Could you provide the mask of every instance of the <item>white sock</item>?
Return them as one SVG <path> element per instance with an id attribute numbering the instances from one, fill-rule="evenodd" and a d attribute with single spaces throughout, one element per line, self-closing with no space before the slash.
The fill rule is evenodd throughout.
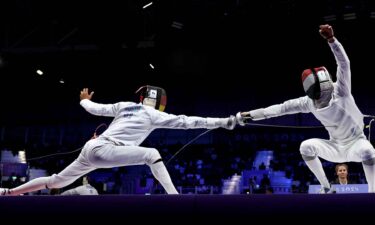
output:
<path id="1" fill-rule="evenodd" d="M 168 194 L 178 194 L 178 193 L 174 186 L 167 170 L 163 162 L 162 163 L 161 161 L 154 164 L 150 165 L 151 170 L 154 176 L 161 184 L 165 190 Z"/>
<path id="2" fill-rule="evenodd" d="M 375 173 L 375 165 L 367 165 L 363 164 L 363 168 L 365 173 L 365 175 L 368 185 L 368 192 L 370 193 L 374 193 L 375 191 L 375 177 L 374 179 Z"/>
<path id="3" fill-rule="evenodd" d="M 34 179 L 24 184 L 10 190 L 10 194 L 13 195 L 19 195 L 24 193 L 36 191 L 48 188 L 46 186 L 46 185 L 50 177 L 41 177 Z"/>
<path id="4" fill-rule="evenodd" d="M 314 159 L 306 161 L 305 162 L 309 168 L 314 174 L 320 183 L 324 188 L 330 188 L 330 185 L 328 180 L 323 169 L 321 162 L 318 157 L 314 158 Z"/>

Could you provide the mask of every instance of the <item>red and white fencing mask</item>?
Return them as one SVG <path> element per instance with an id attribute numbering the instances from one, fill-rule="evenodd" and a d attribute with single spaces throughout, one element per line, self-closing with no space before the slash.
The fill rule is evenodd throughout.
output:
<path id="1" fill-rule="evenodd" d="M 329 73 L 325 67 L 316 67 L 318 68 L 308 69 L 304 70 L 302 74 L 302 79 L 303 87 L 305 92 L 311 99 L 316 100 L 320 99 L 323 93 L 327 92 L 331 93 L 333 89 L 333 83 L 331 77 Z"/>

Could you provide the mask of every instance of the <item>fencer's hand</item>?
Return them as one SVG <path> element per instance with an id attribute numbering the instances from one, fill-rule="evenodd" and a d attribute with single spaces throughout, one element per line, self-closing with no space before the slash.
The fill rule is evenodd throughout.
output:
<path id="1" fill-rule="evenodd" d="M 236 117 L 232 115 L 230 117 L 222 119 L 220 119 L 220 123 L 219 126 L 226 129 L 231 130 L 233 130 L 235 128 L 236 124 Z"/>
<path id="2" fill-rule="evenodd" d="M 80 93 L 80 100 L 87 99 L 91 100 L 92 97 L 94 93 L 92 90 L 90 94 L 89 93 L 88 88 L 84 88 Z"/>
<path id="3" fill-rule="evenodd" d="M 332 26 L 331 26 L 327 24 L 323 25 L 320 25 L 319 28 L 320 28 L 319 31 L 320 35 L 325 39 L 329 41 L 333 39 L 334 35 L 333 29 Z"/>
<path id="4" fill-rule="evenodd" d="M 251 121 L 251 118 L 250 111 L 248 112 L 238 112 L 236 115 L 236 120 L 239 125 L 243 126 L 250 121 Z"/>

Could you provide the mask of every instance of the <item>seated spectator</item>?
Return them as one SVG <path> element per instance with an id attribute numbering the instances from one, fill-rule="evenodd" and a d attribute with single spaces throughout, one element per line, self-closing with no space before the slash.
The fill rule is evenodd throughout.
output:
<path id="1" fill-rule="evenodd" d="M 342 185 L 351 184 L 351 183 L 348 177 L 348 165 L 343 163 L 344 164 L 338 164 L 335 166 L 335 170 L 337 178 L 335 180 L 332 184 L 338 184 Z"/>

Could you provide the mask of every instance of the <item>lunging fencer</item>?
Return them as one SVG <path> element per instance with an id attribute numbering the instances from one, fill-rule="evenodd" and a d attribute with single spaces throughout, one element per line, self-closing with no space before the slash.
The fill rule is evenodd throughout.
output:
<path id="1" fill-rule="evenodd" d="M 86 142 L 78 158 L 61 172 L 52 176 L 36 178 L 18 187 L 11 189 L 0 188 L 0 195 L 18 195 L 47 188 L 62 188 L 72 183 L 80 177 L 98 168 L 108 168 L 133 165 L 140 165 L 147 164 L 150 168 L 154 176 L 160 183 L 168 194 L 178 194 L 176 189 L 157 149 L 143 147 L 139 146 L 153 130 L 159 128 L 182 129 L 196 129 L 200 128 L 209 129 L 221 128 L 232 129 L 236 126 L 236 119 L 234 115 L 227 118 L 204 118 L 200 117 L 170 114 L 163 112 L 166 105 L 167 96 L 163 88 L 148 85 L 140 88 L 137 92 L 140 96 L 140 103 L 128 102 L 121 102 L 113 104 L 102 104 L 94 103 L 91 99 L 94 93 L 85 88 L 80 93 L 80 104 L 85 110 L 94 115 L 100 116 L 115 117 L 107 129 L 107 130 L 97 137 Z"/>
<path id="2" fill-rule="evenodd" d="M 284 103 L 245 112 L 239 112 L 236 116 L 239 124 L 243 125 L 252 120 L 260 120 L 289 114 L 300 113 L 311 113 L 324 125 L 330 136 L 329 140 L 314 138 L 303 141 L 300 147 L 300 152 L 304 160 L 309 168 L 314 174 L 322 186 L 321 193 L 330 193 L 331 187 L 324 171 L 319 157 L 332 162 L 340 163 L 353 161 L 354 162 L 362 162 L 364 171 L 368 185 L 368 192 L 375 192 L 375 150 L 364 134 L 364 117 L 358 108 L 351 93 L 351 72 L 349 59 L 341 43 L 335 38 L 333 28 L 329 25 L 321 25 L 319 31 L 321 36 L 327 40 L 337 63 L 336 82 L 333 82 L 330 75 L 325 67 L 310 68 L 303 71 L 302 76 L 302 81 L 304 90 L 307 96 L 302 97 L 286 101 Z"/>

